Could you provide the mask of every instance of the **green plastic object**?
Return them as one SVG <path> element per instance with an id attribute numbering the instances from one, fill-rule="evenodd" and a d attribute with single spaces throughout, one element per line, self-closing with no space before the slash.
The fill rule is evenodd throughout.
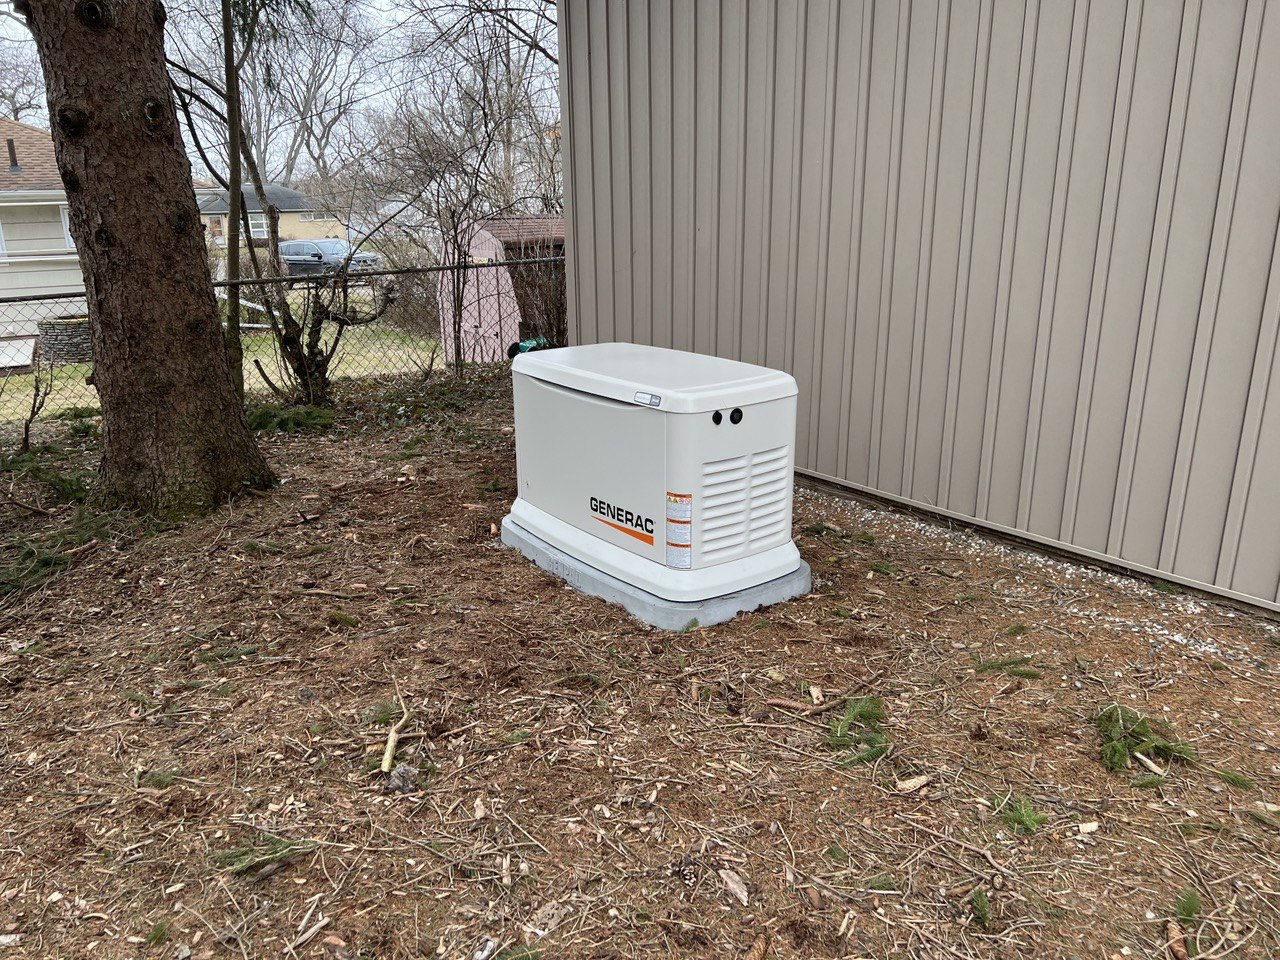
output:
<path id="1" fill-rule="evenodd" d="M 544 338 L 538 337 L 520 341 L 512 344 L 508 349 L 507 354 L 509 359 L 514 359 L 517 355 L 529 352 L 548 348 L 552 345 Z"/>

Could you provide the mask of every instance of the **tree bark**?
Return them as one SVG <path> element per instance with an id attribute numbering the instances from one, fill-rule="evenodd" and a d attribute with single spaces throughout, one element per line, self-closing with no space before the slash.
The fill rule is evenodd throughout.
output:
<path id="1" fill-rule="evenodd" d="M 17 8 L 28 20 L 43 66 L 58 164 L 68 199 L 70 225 L 84 272 L 95 363 L 94 379 L 102 404 L 104 431 L 102 478 L 107 503 L 171 516 L 206 509 L 246 488 L 268 486 L 274 479 L 248 428 L 232 384 L 188 162 L 183 146 L 165 64 L 163 29 L 166 11 L 158 0 L 28 0 Z"/>

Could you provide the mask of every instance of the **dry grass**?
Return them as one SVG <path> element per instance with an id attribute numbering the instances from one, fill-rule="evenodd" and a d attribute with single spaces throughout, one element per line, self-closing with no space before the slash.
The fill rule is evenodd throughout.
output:
<path id="1" fill-rule="evenodd" d="M 193 957 L 762 957 L 1065 957 L 1164 957 L 1168 920 L 1179 919 L 1202 957 L 1270 958 L 1280 954 L 1280 775 L 1274 623 L 1111 574 L 1070 566 L 891 512 L 808 492 L 797 497 L 797 541 L 818 576 L 812 596 L 713 628 L 664 634 L 568 590 L 491 537 L 514 492 L 509 398 L 498 381 L 360 402 L 328 432 L 267 441 L 284 484 L 195 525 L 89 550 L 40 588 L 0 601 L 0 932 L 0 956 Z M 1113 703 L 1155 720 L 1195 752 L 1196 762 L 1105 765 L 1097 717 Z M 390 729 L 398 728 L 395 782 L 379 771 Z M 28 535 L 63 517 L 3 516 Z M 1237 771 L 1253 788 L 1221 780 L 1216 770 Z M 822 715 L 804 712 L 816 699 L 836 706 Z M 869 742 L 884 750 L 852 764 Z"/>

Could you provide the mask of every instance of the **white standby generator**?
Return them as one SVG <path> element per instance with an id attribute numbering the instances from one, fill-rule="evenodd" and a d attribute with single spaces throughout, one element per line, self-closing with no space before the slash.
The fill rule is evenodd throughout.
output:
<path id="1" fill-rule="evenodd" d="M 793 449 L 797 387 L 791 375 L 754 365 L 686 352 L 622 343 L 605 343 L 532 352 L 516 357 L 513 366 L 518 497 L 503 525 L 503 540 L 583 591 L 618 602 L 643 620 L 671 629 L 726 620 L 737 613 L 808 592 L 811 577 L 792 540 Z"/>

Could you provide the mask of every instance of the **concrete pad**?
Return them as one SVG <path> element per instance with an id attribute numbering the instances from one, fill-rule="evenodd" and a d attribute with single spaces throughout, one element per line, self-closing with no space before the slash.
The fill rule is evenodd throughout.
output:
<path id="1" fill-rule="evenodd" d="M 636 618 L 664 630 L 678 631 L 725 622 L 742 613 L 788 600 L 808 593 L 811 587 L 810 567 L 802 561 L 796 571 L 765 583 L 726 595 L 695 602 L 679 602 L 663 599 L 601 571 L 553 546 L 520 526 L 508 516 L 502 521 L 501 542 L 519 550 L 525 557 L 581 592 L 620 605 Z"/>

